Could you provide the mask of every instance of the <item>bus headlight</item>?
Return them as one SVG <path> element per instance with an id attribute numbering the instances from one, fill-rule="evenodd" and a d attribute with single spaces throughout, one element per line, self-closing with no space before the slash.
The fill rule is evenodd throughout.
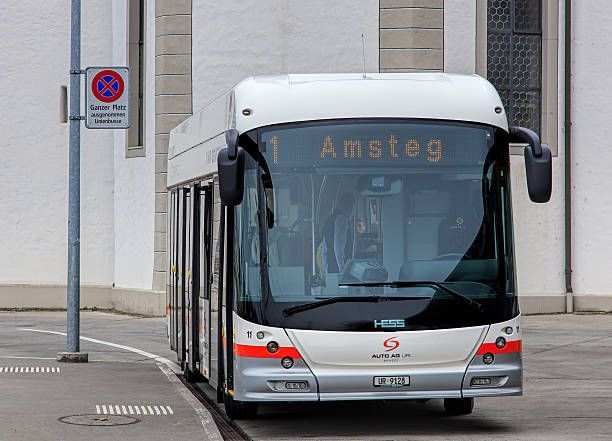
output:
<path id="1" fill-rule="evenodd" d="M 504 337 L 498 337 L 496 340 L 495 345 L 496 343 L 497 348 L 504 348 L 506 345 L 506 341 Z"/>
<path id="2" fill-rule="evenodd" d="M 492 353 L 487 353 L 483 355 L 483 361 L 485 364 L 489 364 L 493 363 L 494 359 L 494 357 Z"/>
<path id="3" fill-rule="evenodd" d="M 267 344 L 267 348 L 268 352 L 272 353 L 276 353 L 278 351 L 279 347 L 277 342 L 273 341 L 272 341 Z"/>

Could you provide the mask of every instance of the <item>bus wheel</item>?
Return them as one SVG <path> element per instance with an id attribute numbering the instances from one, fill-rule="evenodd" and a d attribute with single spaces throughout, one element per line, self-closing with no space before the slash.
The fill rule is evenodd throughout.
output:
<path id="1" fill-rule="evenodd" d="M 234 400 L 230 395 L 224 395 L 224 405 L 227 416 L 231 419 L 246 419 L 255 417 L 257 413 L 258 407 L 257 403 L 241 401 Z"/>
<path id="2" fill-rule="evenodd" d="M 448 415 L 464 415 L 471 414 L 474 406 L 474 398 L 445 398 L 444 401 L 444 406 L 445 410 Z"/>

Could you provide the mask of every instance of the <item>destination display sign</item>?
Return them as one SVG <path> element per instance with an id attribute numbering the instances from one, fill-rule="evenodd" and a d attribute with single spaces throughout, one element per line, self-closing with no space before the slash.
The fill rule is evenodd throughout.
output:
<path id="1" fill-rule="evenodd" d="M 339 165 L 360 165 L 367 166 L 386 165 L 410 166 L 463 165 L 482 163 L 493 137 L 492 128 L 463 125 L 417 124 L 375 124 L 365 123 L 291 127 L 266 131 L 262 135 L 264 154 L 269 164 L 284 167 Z"/>

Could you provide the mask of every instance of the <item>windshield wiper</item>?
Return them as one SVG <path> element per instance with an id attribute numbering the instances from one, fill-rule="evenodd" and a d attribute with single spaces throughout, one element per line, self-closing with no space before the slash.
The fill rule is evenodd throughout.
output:
<path id="1" fill-rule="evenodd" d="M 284 316 L 287 317 L 296 313 L 313 309 L 323 306 L 339 302 L 375 302 L 405 300 L 422 299 L 419 297 L 405 297 L 361 296 L 347 296 L 345 297 L 335 297 L 291 307 L 286 308 L 282 311 Z"/>
<path id="2" fill-rule="evenodd" d="M 372 287 L 388 287 L 395 288 L 418 287 L 435 287 L 451 295 L 464 304 L 474 309 L 480 313 L 484 313 L 485 309 L 482 304 L 456 291 L 449 288 L 440 282 L 430 281 L 394 281 L 390 282 L 380 282 L 340 284 L 338 286 Z"/>

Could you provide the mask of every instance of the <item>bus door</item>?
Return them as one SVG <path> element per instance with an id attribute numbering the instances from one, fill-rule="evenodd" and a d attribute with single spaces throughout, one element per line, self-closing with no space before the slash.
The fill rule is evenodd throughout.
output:
<path id="1" fill-rule="evenodd" d="M 211 199 L 212 208 L 212 227 L 211 236 L 212 240 L 211 255 L 210 311 L 210 363 L 209 367 L 210 372 L 209 379 L 211 386 L 217 390 L 217 400 L 220 398 L 219 392 L 220 388 L 223 384 L 223 361 L 222 357 L 223 347 L 223 342 L 221 332 L 222 324 L 221 307 L 220 283 L 222 275 L 222 244 L 224 229 L 222 215 L 222 207 L 219 195 L 219 188 L 218 177 L 215 176 Z"/>
<path id="2" fill-rule="evenodd" d="M 211 326 L 213 326 L 211 319 L 211 295 L 210 295 L 212 279 L 211 275 L 212 241 L 212 222 L 213 216 L 212 183 L 205 183 L 200 187 L 199 196 L 199 253 L 199 269 L 198 273 L 199 279 L 199 318 L 198 323 L 199 339 L 199 371 L 206 378 L 210 378 L 211 336 Z"/>
<path id="3" fill-rule="evenodd" d="M 179 191 L 178 212 L 178 280 L 177 311 L 177 355 L 179 363 L 183 364 L 186 359 L 185 355 L 187 350 L 185 337 L 186 317 L 186 282 L 187 278 L 186 261 L 186 244 L 188 223 L 189 189 L 185 187 Z"/>
<path id="4" fill-rule="evenodd" d="M 199 291 L 200 287 L 199 278 L 199 231 L 200 217 L 199 219 L 200 189 L 200 184 L 194 184 L 190 189 L 187 208 L 189 213 L 186 218 L 187 226 L 187 247 L 186 251 L 187 255 L 187 288 L 186 297 L 185 320 L 187 359 L 187 365 L 190 372 L 186 372 L 187 376 L 199 370 L 199 348 L 198 344 L 199 308 Z"/>
<path id="5" fill-rule="evenodd" d="M 178 283 L 178 255 L 177 251 L 178 233 L 177 225 L 178 217 L 178 193 L 174 189 L 169 196 L 168 212 L 169 218 L 169 229 L 168 233 L 170 238 L 169 243 L 169 261 L 168 274 L 169 285 L 167 303 L 169 319 L 169 336 L 170 346 L 172 350 L 177 351 L 178 345 L 178 323 L 177 319 Z"/>

